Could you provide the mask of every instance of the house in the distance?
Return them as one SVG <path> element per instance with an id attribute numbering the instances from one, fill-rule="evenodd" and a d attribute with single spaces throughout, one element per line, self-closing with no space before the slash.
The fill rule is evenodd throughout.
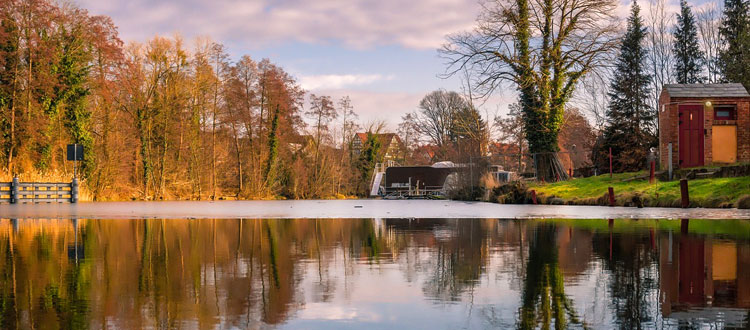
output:
<path id="1" fill-rule="evenodd" d="M 667 169 L 670 160 L 674 168 L 684 168 L 744 162 L 750 162 L 750 95 L 742 84 L 729 83 L 731 84 L 668 84 L 664 86 L 659 99 L 659 142 L 660 162 L 662 169 Z M 672 147 L 672 160 L 668 159 L 670 143 Z"/>
<path id="2" fill-rule="evenodd" d="M 390 161 L 399 162 L 403 162 L 406 157 L 406 150 L 405 146 L 399 137 L 394 133 L 380 133 L 378 134 L 374 134 L 380 143 L 381 147 L 380 150 L 379 159 L 384 162 Z M 358 157 L 363 147 L 367 140 L 367 133 L 356 133 L 356 134 L 352 142 L 352 151 L 354 156 Z"/>

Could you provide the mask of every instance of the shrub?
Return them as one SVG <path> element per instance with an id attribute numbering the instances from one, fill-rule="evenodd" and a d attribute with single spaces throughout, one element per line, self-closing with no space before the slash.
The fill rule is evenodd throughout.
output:
<path id="1" fill-rule="evenodd" d="M 740 197 L 739 197 L 736 203 L 735 202 L 735 207 L 739 208 L 740 209 L 750 209 L 750 195 L 744 195 Z"/>

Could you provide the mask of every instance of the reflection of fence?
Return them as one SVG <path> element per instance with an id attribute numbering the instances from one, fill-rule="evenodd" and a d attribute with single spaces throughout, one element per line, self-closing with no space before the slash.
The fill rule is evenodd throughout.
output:
<path id="1" fill-rule="evenodd" d="M 69 183 L 59 183 L 21 182 L 15 177 L 12 182 L 0 182 L 0 203 L 9 203 L 13 204 L 22 203 L 76 203 L 78 199 L 78 183 L 75 179 Z"/>

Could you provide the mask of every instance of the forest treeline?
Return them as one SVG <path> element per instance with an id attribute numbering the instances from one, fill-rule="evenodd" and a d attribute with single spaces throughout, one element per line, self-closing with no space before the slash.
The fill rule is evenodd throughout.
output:
<path id="1" fill-rule="evenodd" d="M 427 94 L 419 105 L 419 110 L 404 117 L 396 142 L 383 140 L 385 122 L 359 123 L 351 100 L 307 93 L 293 76 L 268 59 L 256 60 L 247 55 L 232 60 L 222 44 L 204 38 L 188 43 L 181 38 L 156 36 L 144 43 L 122 43 L 112 20 L 105 16 L 93 16 L 83 9 L 46 0 L 3 1 L 0 46 L 0 161 L 5 181 L 16 175 L 23 180 L 71 180 L 73 163 L 66 161 L 66 144 L 81 143 L 86 151 L 78 173 L 92 200 L 130 199 L 315 198 L 366 196 L 375 165 L 383 160 L 387 148 L 396 146 L 399 163 L 429 164 L 437 160 L 467 161 L 487 153 L 489 143 L 489 127 L 469 98 L 456 92 L 440 90 Z M 425 143 L 430 156 L 412 152 Z M 357 132 L 367 132 L 354 149 Z"/>
<path id="2" fill-rule="evenodd" d="M 393 143 L 383 139 L 385 123 L 359 123 L 351 99 L 310 94 L 283 68 L 267 59 L 229 55 L 222 44 L 203 37 L 186 43 L 181 37 L 156 36 L 145 42 L 123 43 L 111 18 L 93 15 L 71 4 L 44 0 L 5 0 L 0 5 L 0 180 L 6 181 L 15 175 L 26 181 L 71 180 L 73 164 L 65 160 L 66 144 L 79 143 L 86 149 L 79 173 L 88 198 L 95 200 L 127 199 L 324 198 L 367 195 L 373 169 Z M 624 34 L 613 14 L 614 0 L 573 2 L 575 10 L 565 14 L 586 16 L 584 22 L 554 15 L 554 3 L 534 3 L 550 20 L 532 22 L 526 0 L 505 0 L 486 5 L 478 18 L 479 29 L 451 36 L 439 53 L 451 60 L 447 74 L 465 74 L 465 94 L 443 90 L 429 92 L 398 125 L 397 160 L 402 164 L 426 164 L 446 160 L 463 163 L 500 164 L 510 171 L 531 172 L 548 181 L 566 179 L 575 168 L 595 166 L 602 170 L 608 167 L 608 150 L 613 149 L 615 171 L 641 170 L 658 138 L 657 99 L 664 83 L 740 82 L 748 87 L 750 10 L 743 0 L 726 0 L 722 9 L 712 3 L 694 15 L 685 0 L 676 16 L 665 13 L 666 0 L 649 2 L 647 19 L 642 18 L 639 5 L 633 3 Z M 519 97 L 506 116 L 496 117 L 480 112 L 474 101 L 506 87 L 515 87 Z M 576 33 L 544 35 L 561 27 Z M 517 47 L 524 52 L 498 52 Z M 568 43 L 579 47 L 554 48 Z"/>
<path id="3" fill-rule="evenodd" d="M 356 194 L 364 190 L 361 181 L 374 165 L 372 157 L 361 163 L 345 148 L 334 148 L 348 143 L 353 133 L 355 116 L 349 99 L 333 100 L 327 96 L 309 95 L 310 105 L 304 110 L 305 92 L 294 78 L 282 68 L 266 59 L 257 61 L 247 55 L 233 62 L 222 45 L 207 39 L 198 39 L 190 50 L 182 38 L 157 36 L 144 43 L 123 43 L 118 37 L 117 28 L 109 17 L 91 15 L 84 9 L 47 0 L 2 1 L 0 43 L 0 160 L 5 176 L 70 178 L 73 164 L 65 161 L 65 146 L 72 142 L 85 146 L 84 160 L 80 165 L 81 178 L 94 200 L 123 198 L 168 199 L 180 198 L 201 199 L 234 196 L 242 198 L 306 198 Z M 329 126 L 338 115 L 342 116 L 341 141 L 334 141 Z M 304 117 L 312 123 L 314 134 L 304 134 Z M 367 141 L 366 147 L 378 147 L 375 138 Z"/>

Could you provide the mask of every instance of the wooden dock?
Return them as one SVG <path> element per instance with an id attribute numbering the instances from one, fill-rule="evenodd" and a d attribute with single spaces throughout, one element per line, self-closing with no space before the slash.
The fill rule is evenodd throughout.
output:
<path id="1" fill-rule="evenodd" d="M 0 203 L 20 204 L 21 203 L 76 203 L 78 200 L 78 183 L 75 179 L 71 182 L 64 183 L 42 182 L 21 182 L 15 177 L 12 182 L 0 182 Z"/>

